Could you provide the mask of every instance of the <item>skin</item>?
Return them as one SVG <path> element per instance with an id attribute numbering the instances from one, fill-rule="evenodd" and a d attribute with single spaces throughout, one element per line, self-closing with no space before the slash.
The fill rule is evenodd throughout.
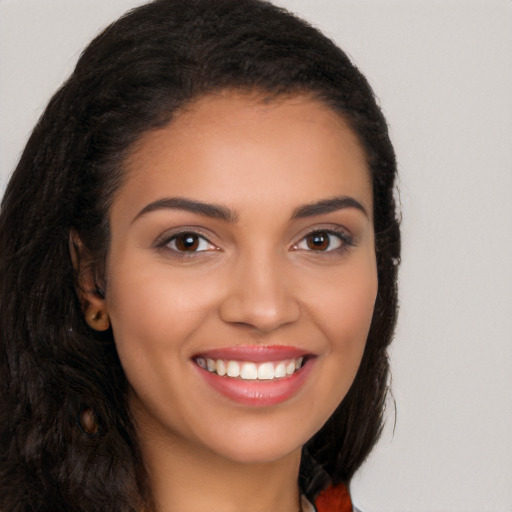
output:
<path id="1" fill-rule="evenodd" d="M 129 399 L 158 510 L 181 512 L 211 510 L 235 511 L 298 510 L 297 478 L 301 447 L 323 425 L 346 394 L 358 370 L 370 324 L 378 285 L 374 245 L 371 183 L 364 153 L 353 133 L 336 113 L 307 96 L 266 100 L 261 96 L 230 91 L 197 100 L 165 127 L 143 135 L 126 163 L 126 180 L 116 193 L 111 210 L 111 243 L 107 262 L 106 297 L 87 296 L 88 310 L 99 310 L 111 323 L 119 355 L 131 387 Z M 308 377 L 292 398 L 275 405 L 254 408 L 230 400 L 206 384 L 192 358 L 200 352 L 236 345 L 292 345 L 314 355 Z M 179 208 L 147 206 L 165 198 L 185 198 L 230 209 L 233 219 L 226 220 Z M 293 217 L 301 207 L 337 197 L 350 198 L 362 208 L 351 205 Z M 180 251 L 174 236 L 181 231 L 200 233 L 199 251 Z M 312 232 L 322 232 L 328 243 L 321 251 L 312 242 Z M 336 229 L 342 236 L 327 233 Z"/>

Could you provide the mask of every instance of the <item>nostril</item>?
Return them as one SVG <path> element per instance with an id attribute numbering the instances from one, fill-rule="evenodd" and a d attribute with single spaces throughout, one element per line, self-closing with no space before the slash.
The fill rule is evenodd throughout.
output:
<path id="1" fill-rule="evenodd" d="M 223 321 L 243 329 L 252 329 L 257 331 L 266 332 L 272 331 L 283 326 L 297 321 L 300 317 L 300 307 L 297 301 L 292 297 L 288 297 L 283 295 L 275 297 L 270 294 L 259 296 L 249 290 L 245 290 L 242 294 L 229 297 L 224 300 L 220 307 L 220 316 Z"/>

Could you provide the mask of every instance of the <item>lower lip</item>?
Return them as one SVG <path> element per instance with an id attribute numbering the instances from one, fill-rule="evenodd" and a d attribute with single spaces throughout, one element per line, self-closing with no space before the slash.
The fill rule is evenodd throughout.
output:
<path id="1" fill-rule="evenodd" d="M 313 359 L 308 359 L 302 367 L 291 376 L 268 381 L 250 380 L 246 380 L 221 376 L 196 366 L 200 374 L 207 384 L 229 399 L 243 405 L 255 407 L 262 407 L 274 405 L 284 402 L 292 398 L 300 389 L 309 375 L 313 365 Z"/>

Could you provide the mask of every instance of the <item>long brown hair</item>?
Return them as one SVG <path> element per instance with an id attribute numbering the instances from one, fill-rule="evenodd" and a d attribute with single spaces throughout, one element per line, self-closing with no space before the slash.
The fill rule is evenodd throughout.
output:
<path id="1" fill-rule="evenodd" d="M 147 131 L 171 121 L 174 113 L 196 97 L 227 88 L 258 90 L 274 96 L 306 92 L 328 105 L 348 122 L 365 150 L 373 185 L 374 219 L 379 285 L 374 315 L 361 366 L 350 391 L 324 427 L 305 445 L 300 477 L 301 488 L 311 499 L 329 482 L 347 482 L 374 446 L 380 432 L 388 383 L 387 348 L 391 340 L 397 314 L 397 271 L 400 249 L 400 236 L 394 197 L 395 158 L 385 121 L 366 79 L 335 44 L 304 21 L 263 0 L 158 0 L 131 11 L 106 29 L 86 48 L 70 78 L 54 96 L 31 136 L 4 195 L 0 219 L 0 509 L 6 511 L 136 512 L 148 492 L 136 438 L 125 399 L 127 383 L 117 355 L 111 331 L 99 334 L 85 324 L 75 289 L 75 276 L 69 252 L 70 232 L 78 233 L 100 270 L 109 248 L 108 212 L 112 195 L 123 180 L 123 162 L 129 149 Z M 98 419 L 98 432 L 86 434 L 77 419 L 84 408 L 92 408 Z"/>

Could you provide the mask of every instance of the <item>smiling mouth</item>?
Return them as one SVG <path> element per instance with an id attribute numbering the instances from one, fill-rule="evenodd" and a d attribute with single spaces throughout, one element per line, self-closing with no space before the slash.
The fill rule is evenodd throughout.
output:
<path id="1" fill-rule="evenodd" d="M 286 359 L 278 361 L 268 361 L 258 362 L 242 361 L 222 359 L 214 359 L 201 356 L 194 358 L 194 361 L 199 367 L 211 373 L 224 377 L 235 379 L 253 381 L 268 381 L 284 379 L 293 375 L 303 367 L 305 360 L 303 356 L 295 358 Z"/>
<path id="2" fill-rule="evenodd" d="M 241 345 L 209 350 L 195 355 L 192 361 L 207 385 L 230 401 L 244 406 L 257 407 L 269 407 L 288 401 L 301 390 L 312 370 L 315 366 L 316 354 L 308 353 L 303 349 L 291 346 L 276 345 L 270 346 Z"/>

